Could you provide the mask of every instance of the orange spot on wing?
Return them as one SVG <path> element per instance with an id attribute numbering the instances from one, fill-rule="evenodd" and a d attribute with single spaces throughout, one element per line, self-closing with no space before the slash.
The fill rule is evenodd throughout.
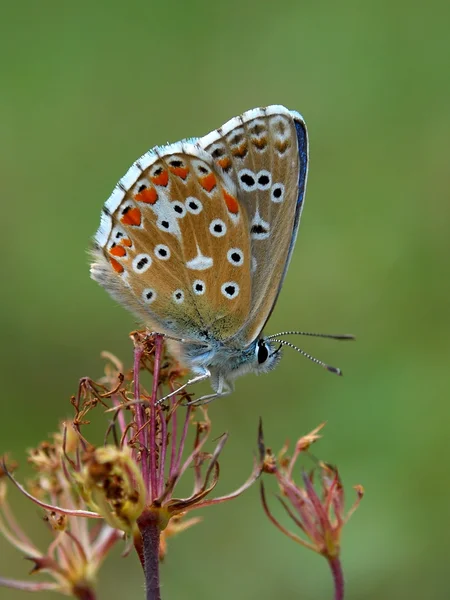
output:
<path id="1" fill-rule="evenodd" d="M 246 156 L 248 150 L 246 142 L 243 142 L 240 146 L 234 147 L 231 151 L 233 155 L 234 156 L 242 158 Z"/>
<path id="2" fill-rule="evenodd" d="M 158 195 L 156 190 L 154 189 L 156 188 L 147 188 L 135 195 L 135 199 L 140 202 L 142 202 L 150 204 L 155 204 L 158 199 Z"/>
<path id="3" fill-rule="evenodd" d="M 265 146 L 266 148 L 268 142 L 266 137 L 261 137 L 263 138 L 252 138 L 251 140 L 254 146 L 261 150 L 265 149 Z"/>
<path id="4" fill-rule="evenodd" d="M 141 223 L 141 213 L 139 209 L 140 208 L 131 208 L 131 209 L 127 211 L 125 215 L 121 218 L 121 222 L 126 225 L 139 226 Z"/>
<path id="5" fill-rule="evenodd" d="M 217 161 L 221 168 L 226 169 L 231 166 L 231 160 L 227 155 L 226 157 L 222 158 Z"/>
<path id="6" fill-rule="evenodd" d="M 113 268 L 117 273 L 121 273 L 124 271 L 124 267 L 116 260 L 113 258 L 109 258 L 110 262 Z"/>
<path id="7" fill-rule="evenodd" d="M 184 180 L 188 177 L 189 169 L 185 167 L 169 167 L 170 171 Z"/>
<path id="8" fill-rule="evenodd" d="M 121 257 L 125 256 L 126 255 L 126 251 L 124 247 L 116 245 L 111 248 L 110 247 L 109 253 L 114 256 Z"/>
<path id="9" fill-rule="evenodd" d="M 285 142 L 276 142 L 275 144 L 280 154 L 282 154 L 287 150 L 289 146 L 289 142 L 287 141 L 283 141 Z"/>
<path id="10" fill-rule="evenodd" d="M 130 239 L 129 238 L 123 237 L 120 242 L 123 246 L 131 247 L 132 245 L 132 243 Z"/>
<path id="11" fill-rule="evenodd" d="M 216 178 L 214 174 L 213 173 L 209 173 L 209 174 L 199 179 L 201 185 L 207 192 L 211 192 L 211 191 L 216 185 Z"/>
<path id="12" fill-rule="evenodd" d="M 168 183 L 169 178 L 168 171 L 164 170 L 161 173 L 151 178 L 152 182 L 156 185 L 162 186 L 166 187 Z"/>
<path id="13" fill-rule="evenodd" d="M 230 213 L 237 214 L 239 211 L 239 204 L 237 200 L 234 196 L 230 194 L 224 189 L 223 190 L 223 195 L 226 205 Z"/>

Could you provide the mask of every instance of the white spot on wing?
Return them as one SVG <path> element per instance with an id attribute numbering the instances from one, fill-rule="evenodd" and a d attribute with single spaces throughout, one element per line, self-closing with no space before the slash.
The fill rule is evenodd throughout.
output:
<path id="1" fill-rule="evenodd" d="M 134 186 L 132 191 L 133 195 L 134 195 L 138 194 L 140 190 L 138 189 L 144 186 L 145 188 L 149 188 L 151 186 L 150 182 L 146 177 L 142 178 L 141 176 L 141 178 L 137 180 Z"/>
<path id="2" fill-rule="evenodd" d="M 203 206 L 200 200 L 194 197 L 188 197 L 186 200 L 185 204 L 186 210 L 192 214 L 196 215 L 198 214 L 203 210 Z"/>
<path id="3" fill-rule="evenodd" d="M 195 280 L 192 285 L 194 293 L 197 295 L 202 295 L 204 294 L 206 289 L 205 282 L 201 280 Z"/>
<path id="4" fill-rule="evenodd" d="M 240 290 L 239 286 L 236 282 L 230 281 L 229 282 L 225 282 L 221 287 L 221 291 L 224 296 L 228 299 L 233 299 L 239 295 Z"/>
<path id="5" fill-rule="evenodd" d="M 186 214 L 186 209 L 183 203 L 179 201 L 175 201 L 171 203 L 172 208 L 177 219 L 184 218 Z"/>
<path id="6" fill-rule="evenodd" d="M 141 253 L 136 256 L 133 260 L 132 265 L 133 270 L 137 273 L 142 273 L 146 271 L 151 267 L 152 261 L 151 257 L 147 254 Z"/>
<path id="7" fill-rule="evenodd" d="M 268 238 L 270 235 L 270 224 L 262 219 L 259 213 L 258 208 L 252 220 L 251 227 L 251 239 L 262 240 Z"/>
<path id="8" fill-rule="evenodd" d="M 235 146 L 239 146 L 245 138 L 245 132 L 243 127 L 237 127 L 231 131 L 227 137 L 227 140 L 230 145 Z M 242 138 L 244 139 L 239 139 Z"/>
<path id="9" fill-rule="evenodd" d="M 152 205 L 147 205 L 157 218 L 156 226 L 162 231 L 174 234 L 181 240 L 181 231 L 178 224 L 177 214 L 174 210 L 172 201 L 171 203 L 167 196 L 166 189 L 162 188 L 158 188 L 158 201 Z M 167 222 L 169 227 L 163 226 L 163 222 Z"/>
<path id="10" fill-rule="evenodd" d="M 196 270 L 204 270 L 208 269 L 213 266 L 213 260 L 211 257 L 207 257 L 202 254 L 197 244 L 197 256 L 186 263 L 186 265 L 189 269 Z"/>
<path id="11" fill-rule="evenodd" d="M 241 249 L 237 248 L 232 248 L 228 250 L 227 254 L 227 258 L 228 262 L 234 266 L 242 266 L 242 265 L 244 261 L 244 254 Z"/>
<path id="12" fill-rule="evenodd" d="M 257 183 L 257 188 L 260 190 L 266 190 L 270 188 L 272 181 L 272 177 L 270 172 L 266 170 L 262 170 L 257 173 L 256 177 Z"/>
<path id="13" fill-rule="evenodd" d="M 127 234 L 123 228 L 117 225 L 112 229 L 111 237 L 113 242 L 120 242 L 120 240 L 124 238 L 128 238 Z"/>
<path id="14" fill-rule="evenodd" d="M 214 236 L 217 237 L 221 237 L 225 235 L 227 230 L 226 224 L 220 219 L 214 219 L 210 224 L 209 229 L 210 233 Z"/>
<path id="15" fill-rule="evenodd" d="M 170 258 L 171 254 L 170 250 L 168 246 L 163 244 L 160 244 L 155 247 L 154 252 L 156 257 L 161 260 L 167 260 Z"/>
<path id="16" fill-rule="evenodd" d="M 256 177 L 254 172 L 248 169 L 241 169 L 238 174 L 238 178 L 240 187 L 245 191 L 251 191 L 255 190 L 257 185 L 256 182 Z"/>
<path id="17" fill-rule="evenodd" d="M 155 291 L 151 288 L 145 288 L 142 293 L 142 297 L 143 301 L 147 304 L 151 304 L 156 299 L 157 295 Z"/>
<path id="18" fill-rule="evenodd" d="M 280 203 L 283 201 L 285 192 L 285 188 L 284 184 L 280 183 L 277 183 L 272 186 L 271 193 L 271 198 L 272 202 L 276 203 Z"/>
<path id="19" fill-rule="evenodd" d="M 172 297 L 173 301 L 177 304 L 182 304 L 184 300 L 184 294 L 183 290 L 179 289 L 178 289 L 173 292 Z"/>

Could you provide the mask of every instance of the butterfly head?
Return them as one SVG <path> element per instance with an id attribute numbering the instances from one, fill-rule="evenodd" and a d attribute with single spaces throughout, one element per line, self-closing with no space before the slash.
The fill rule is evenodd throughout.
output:
<path id="1" fill-rule="evenodd" d="M 261 338 L 257 340 L 255 351 L 255 363 L 253 369 L 256 373 L 265 373 L 274 369 L 278 364 L 282 355 L 281 349 L 283 345 L 279 344 L 274 345 L 272 341 L 265 338 Z"/>
<path id="2" fill-rule="evenodd" d="M 240 348 L 233 351 L 225 348 L 223 353 L 219 351 L 214 357 L 208 367 L 212 372 L 230 382 L 243 375 L 250 373 L 259 374 L 268 372 L 274 369 L 281 359 L 281 344 L 275 343 L 264 337 L 260 337 L 244 349 Z"/>

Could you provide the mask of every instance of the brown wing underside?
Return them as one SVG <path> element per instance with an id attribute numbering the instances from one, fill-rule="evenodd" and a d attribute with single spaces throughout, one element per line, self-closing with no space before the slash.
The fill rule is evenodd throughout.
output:
<path id="1" fill-rule="evenodd" d="M 214 159 L 218 168 L 231 177 L 236 184 L 238 198 L 248 215 L 252 261 L 252 284 L 251 307 L 246 321 L 237 335 L 244 346 L 250 343 L 261 331 L 274 305 L 283 276 L 292 238 L 298 197 L 299 163 L 297 136 L 294 120 L 289 114 L 266 114 L 262 108 L 262 115 L 247 121 L 241 119 L 232 130 L 225 134 L 219 129 L 215 141 L 204 146 Z"/>
<path id="2" fill-rule="evenodd" d="M 250 279 L 250 250 L 247 215 L 236 198 L 235 188 L 227 176 L 218 171 L 211 160 L 184 153 L 177 153 L 158 157 L 125 192 L 124 198 L 111 214 L 112 225 L 106 244 L 94 250 L 95 262 L 92 269 L 93 276 L 122 304 L 132 311 L 150 328 L 181 337 L 196 339 L 202 338 L 205 331 L 219 339 L 226 339 L 239 330 L 250 309 L 251 286 Z"/>

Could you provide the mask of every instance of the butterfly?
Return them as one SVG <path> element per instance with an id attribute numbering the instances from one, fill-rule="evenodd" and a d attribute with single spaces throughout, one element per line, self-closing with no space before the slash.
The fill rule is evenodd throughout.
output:
<path id="1" fill-rule="evenodd" d="M 308 166 L 308 139 L 306 126 L 301 114 L 279 105 L 248 110 L 205 136 L 153 148 L 138 159 L 117 184 L 102 210 L 100 226 L 95 236 L 91 276 L 115 299 L 136 315 L 150 331 L 165 334 L 172 351 L 194 376 L 174 393 L 195 382 L 209 378 L 214 392 L 195 401 L 202 403 L 230 393 L 237 377 L 249 372 L 258 374 L 272 370 L 280 359 L 282 346 L 290 346 L 331 371 L 341 373 L 279 337 L 293 332 L 286 332 L 264 337 L 262 332 L 274 308 L 286 274 L 296 239 L 304 201 Z M 306 334 L 345 339 L 351 337 L 320 334 Z"/>

